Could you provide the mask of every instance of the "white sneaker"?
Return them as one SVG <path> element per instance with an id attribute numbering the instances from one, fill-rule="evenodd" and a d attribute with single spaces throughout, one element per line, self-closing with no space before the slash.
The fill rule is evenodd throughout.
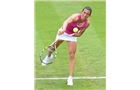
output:
<path id="1" fill-rule="evenodd" d="M 67 86 L 68 85 L 72 86 L 73 84 L 73 79 L 72 78 L 68 78 L 67 82 Z"/>
<path id="2" fill-rule="evenodd" d="M 50 61 L 53 57 L 52 53 L 50 57 L 46 56 L 42 63 L 42 66 L 46 66 L 49 62 L 49 59 Z"/>

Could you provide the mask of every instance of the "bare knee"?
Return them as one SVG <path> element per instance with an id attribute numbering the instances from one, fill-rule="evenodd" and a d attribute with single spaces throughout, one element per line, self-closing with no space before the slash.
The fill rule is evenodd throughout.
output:
<path id="1" fill-rule="evenodd" d="M 70 52 L 69 55 L 71 60 L 74 60 L 75 58 L 75 53 L 74 52 Z"/>

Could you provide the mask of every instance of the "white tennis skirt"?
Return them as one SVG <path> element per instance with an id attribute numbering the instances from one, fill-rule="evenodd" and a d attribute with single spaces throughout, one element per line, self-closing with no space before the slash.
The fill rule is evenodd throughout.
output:
<path id="1" fill-rule="evenodd" d="M 58 35 L 55 37 L 58 37 L 58 40 L 72 41 L 78 42 L 77 41 L 77 37 L 73 36 L 68 36 L 67 33 L 63 33 L 63 34 L 59 36 Z M 61 28 L 57 31 L 62 30 L 62 28 Z"/>

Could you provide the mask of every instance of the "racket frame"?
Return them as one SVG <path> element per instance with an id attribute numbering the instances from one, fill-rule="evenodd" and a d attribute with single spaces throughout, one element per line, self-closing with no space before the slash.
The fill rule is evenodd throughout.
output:
<path id="1" fill-rule="evenodd" d="M 56 44 L 59 39 L 59 36 L 57 34 L 55 41 L 51 44 L 43 49 L 41 53 L 40 54 L 40 59 L 41 63 L 44 63 L 45 65 L 46 63 L 43 62 L 44 59 L 42 59 L 42 54 L 46 49 L 48 52 L 49 46 L 50 48 L 53 44 L 54 46 L 54 52 L 51 53 L 55 53 L 53 58 L 55 59 L 57 56 L 57 51 Z M 49 64 L 53 63 L 54 61 L 55 60 L 52 61 L 48 63 L 47 62 L 47 66 Z"/>

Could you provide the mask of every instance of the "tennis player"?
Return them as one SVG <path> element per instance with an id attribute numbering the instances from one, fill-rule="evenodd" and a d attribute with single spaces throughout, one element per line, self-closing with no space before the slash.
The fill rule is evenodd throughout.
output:
<path id="1" fill-rule="evenodd" d="M 81 13 L 72 14 L 69 18 L 64 21 L 62 27 L 58 30 L 57 37 L 59 37 L 56 43 L 56 49 L 63 41 L 67 41 L 69 54 L 70 61 L 69 63 L 70 71 L 69 76 L 67 80 L 67 85 L 71 85 L 72 87 L 73 83 L 73 79 L 72 77 L 74 70 L 76 60 L 75 59 L 75 55 L 77 47 L 77 37 L 80 37 L 85 31 L 89 26 L 90 24 L 90 20 L 89 22 L 88 18 L 91 14 L 92 13 L 92 9 L 88 6 L 87 6 L 83 8 Z M 47 63 L 52 57 L 51 53 L 55 50 L 54 46 L 53 44 L 50 48 L 49 53 L 47 59 L 44 59 L 43 61 L 44 63 L 42 63 L 43 66 L 47 64 L 44 64 Z M 77 27 L 79 31 L 76 34 L 73 30 L 73 28 L 74 28 Z"/>

